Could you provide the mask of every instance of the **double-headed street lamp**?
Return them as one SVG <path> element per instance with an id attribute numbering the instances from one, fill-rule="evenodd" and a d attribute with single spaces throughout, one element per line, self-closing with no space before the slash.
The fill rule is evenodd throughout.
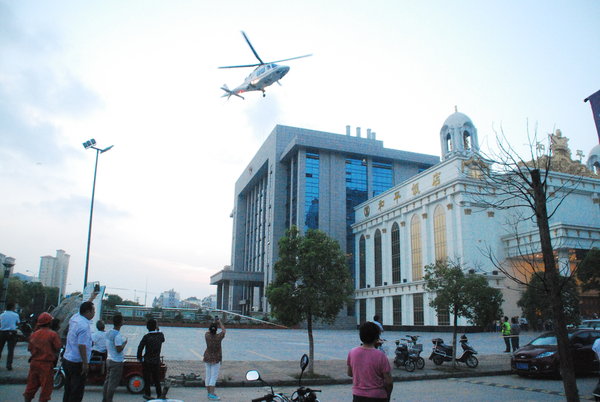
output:
<path id="1" fill-rule="evenodd" d="M 86 288 L 87 282 L 89 263 L 90 245 L 91 239 L 92 223 L 94 203 L 95 190 L 97 169 L 98 163 L 98 158 L 99 154 L 103 153 L 111 149 L 114 146 L 112 145 L 106 148 L 102 149 L 96 147 L 96 142 L 94 139 L 90 139 L 90 140 L 83 143 L 84 149 L 92 149 L 96 150 L 96 156 L 94 173 L 93 186 L 92 192 L 90 213 L 87 246 L 86 259 L 84 277 L 84 289 Z"/>
<path id="2" fill-rule="evenodd" d="M 11 271 L 15 264 L 15 259 L 12 257 L 5 257 L 2 262 L 4 268 L 1 275 L 0 280 L 0 311 L 4 311 L 6 307 L 6 301 L 8 293 L 8 289 Z"/>

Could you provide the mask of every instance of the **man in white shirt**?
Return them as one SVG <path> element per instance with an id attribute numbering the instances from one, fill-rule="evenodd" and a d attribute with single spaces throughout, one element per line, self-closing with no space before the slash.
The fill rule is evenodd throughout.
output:
<path id="1" fill-rule="evenodd" d="M 592 349 L 596 354 L 597 359 L 600 361 L 600 338 L 596 339 L 592 347 Z M 593 395 L 597 401 L 600 399 L 600 380 L 599 380 L 597 385 L 593 392 Z"/>
<path id="2" fill-rule="evenodd" d="M 123 324 L 123 317 L 121 314 L 117 314 L 112 317 L 113 329 L 106 334 L 106 346 L 108 355 L 106 363 L 106 375 L 103 390 L 103 402 L 112 402 L 114 393 L 116 388 L 120 382 L 122 374 L 124 362 L 124 353 L 123 351 L 127 343 L 127 339 L 119 332 Z"/>
<path id="3" fill-rule="evenodd" d="M 96 324 L 97 331 L 92 335 L 92 356 L 99 356 L 103 361 L 107 358 L 106 335 L 105 328 L 105 324 L 102 320 L 98 320 Z"/>
<path id="4" fill-rule="evenodd" d="M 89 368 L 89 362 L 92 350 L 91 321 L 95 314 L 95 307 L 92 301 L 85 301 L 80 307 L 79 314 L 75 314 L 70 320 L 66 346 L 64 355 L 63 366 L 65 373 L 65 385 L 63 402 L 81 402 L 85 391 L 85 383 Z"/>
<path id="5" fill-rule="evenodd" d="M 6 311 L 0 314 L 0 358 L 6 342 L 8 351 L 6 366 L 7 370 L 12 370 L 12 365 L 14 353 L 14 349 L 17 341 L 17 326 L 20 322 L 18 313 L 14 312 L 15 304 L 11 302 L 6 304 Z"/>

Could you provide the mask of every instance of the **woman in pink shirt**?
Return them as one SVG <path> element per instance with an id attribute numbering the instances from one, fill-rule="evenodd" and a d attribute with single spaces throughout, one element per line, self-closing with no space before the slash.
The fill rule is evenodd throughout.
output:
<path id="1" fill-rule="evenodd" d="M 354 348 L 349 352 L 347 360 L 348 370 L 348 375 L 353 378 L 353 385 L 352 389 L 353 397 L 353 402 L 364 402 L 389 401 L 393 387 L 393 381 L 391 375 L 391 368 L 387 356 L 380 350 L 375 348 L 375 342 L 379 339 L 380 331 L 379 327 L 373 322 L 365 322 L 360 326 L 359 331 L 362 346 Z"/>

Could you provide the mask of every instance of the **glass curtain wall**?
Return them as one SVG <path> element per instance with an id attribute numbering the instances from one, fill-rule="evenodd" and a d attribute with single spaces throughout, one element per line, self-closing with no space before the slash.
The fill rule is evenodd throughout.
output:
<path id="1" fill-rule="evenodd" d="M 367 200 L 368 196 L 367 177 L 367 161 L 363 158 L 347 158 L 345 162 L 346 188 L 346 252 L 349 257 L 347 261 L 352 279 L 352 283 L 356 283 L 355 251 L 355 241 L 351 226 L 355 222 L 354 207 Z M 348 304 L 347 316 L 354 316 L 355 313 L 353 304 Z"/>
<path id="2" fill-rule="evenodd" d="M 244 271 L 263 272 L 263 268 L 265 252 L 266 230 L 266 199 L 267 177 L 265 174 L 249 192 L 246 196 L 246 207 L 245 238 L 245 246 Z"/>
<path id="3" fill-rule="evenodd" d="M 345 162 L 346 170 L 346 227 L 347 241 L 346 245 L 347 253 L 353 256 L 355 255 L 354 237 L 351 226 L 355 222 L 354 211 L 354 207 L 367 200 L 368 196 L 367 187 L 367 164 L 366 159 L 347 158 Z M 355 272 L 354 258 L 349 258 L 350 271 L 354 281 L 356 274 Z"/>
<path id="4" fill-rule="evenodd" d="M 387 190 L 393 186 L 393 177 L 392 164 L 387 162 L 373 161 L 372 166 L 372 196 L 375 196 Z"/>
<path id="5" fill-rule="evenodd" d="M 318 229 L 319 225 L 319 153 L 307 152 L 306 155 L 305 190 L 305 200 L 304 204 L 305 210 L 305 215 L 304 230 L 313 229 Z"/>
<path id="6" fill-rule="evenodd" d="M 297 163 L 297 154 L 290 159 L 288 166 L 286 190 L 286 228 L 289 228 L 293 225 L 297 225 L 297 192 L 298 186 L 297 177 L 298 179 L 297 170 L 298 170 Z"/>

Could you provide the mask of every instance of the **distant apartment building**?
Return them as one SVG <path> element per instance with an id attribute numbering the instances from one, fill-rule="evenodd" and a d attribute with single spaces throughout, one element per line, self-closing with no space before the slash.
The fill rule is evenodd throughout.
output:
<path id="1" fill-rule="evenodd" d="M 198 298 L 192 296 L 181 301 L 179 307 L 181 308 L 199 309 L 201 306 L 202 301 Z"/>
<path id="2" fill-rule="evenodd" d="M 172 289 L 162 293 L 159 297 L 153 299 L 152 307 L 163 308 L 179 308 L 181 305 L 180 294 Z"/>
<path id="3" fill-rule="evenodd" d="M 231 265 L 211 277 L 211 284 L 217 285 L 217 308 L 246 314 L 270 309 L 264 294 L 266 286 L 273 281 L 273 267 L 278 258 L 278 241 L 293 224 L 303 231 L 310 229 L 320 229 L 336 240 L 348 257 L 349 269 L 354 278 L 354 235 L 351 226 L 354 222 L 356 206 L 438 163 L 440 157 L 385 148 L 382 141 L 376 139 L 375 133 L 368 129 L 364 137 L 359 127 L 353 136 L 350 127 L 346 127 L 346 135 L 277 125 L 237 180 L 235 187 Z M 350 317 L 354 315 L 353 302 L 345 313 Z"/>
<path id="4" fill-rule="evenodd" d="M 45 286 L 59 288 L 62 296 L 66 287 L 70 255 L 63 250 L 56 250 L 56 257 L 50 256 L 42 256 L 41 258 L 39 272 L 39 281 Z"/>
<path id="5" fill-rule="evenodd" d="M 214 294 L 206 297 L 202 299 L 202 307 L 210 309 L 213 309 L 217 307 L 217 296 L 218 295 Z"/>

